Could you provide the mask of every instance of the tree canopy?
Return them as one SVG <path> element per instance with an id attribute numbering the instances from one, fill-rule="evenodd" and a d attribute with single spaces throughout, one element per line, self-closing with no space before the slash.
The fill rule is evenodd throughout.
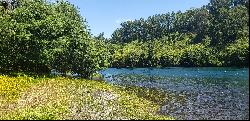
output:
<path id="1" fill-rule="evenodd" d="M 101 68 L 107 66 L 106 58 L 106 54 L 103 55 L 98 53 L 105 51 L 105 47 L 99 46 L 97 50 L 97 41 L 92 39 L 85 20 L 80 16 L 79 11 L 74 5 L 66 1 L 56 1 L 54 4 L 44 0 L 17 0 L 18 6 L 13 9 L 7 9 L 4 7 L 0 7 L 0 22 L 1 20 L 0 29 L 0 67 L 1 71 L 32 71 L 42 73 L 48 73 L 52 68 L 64 73 L 69 72 L 77 73 L 84 77 L 88 77 L 92 73 Z M 8 5 L 9 1 L 7 1 Z"/>
<path id="2" fill-rule="evenodd" d="M 144 49 L 149 54 L 153 52 L 147 50 L 154 50 L 151 58 L 146 59 L 148 63 L 155 62 L 150 66 L 248 66 L 248 58 L 249 48 L 248 44 L 249 26 L 249 0 L 210 0 L 210 3 L 199 8 L 191 9 L 184 12 L 179 11 L 177 12 L 170 12 L 163 14 L 158 14 L 148 17 L 147 19 L 141 18 L 137 20 L 128 21 L 121 23 L 121 27 L 115 30 L 112 36 L 112 43 L 116 43 L 119 45 L 126 43 L 131 43 L 139 41 L 149 45 L 148 49 Z M 243 44 L 240 48 L 238 43 Z M 236 61 L 241 63 L 235 64 Z M 122 48 L 127 48 L 127 45 Z M 145 64 L 145 61 L 140 62 Z M 116 67 L 116 60 L 114 65 Z M 152 46 L 152 40 L 154 44 Z M 230 51 L 227 49 L 231 48 Z"/>
<path id="3" fill-rule="evenodd" d="M 170 12 L 163 14 L 158 14 L 137 20 L 123 22 L 120 27 L 113 32 L 111 39 L 104 38 L 104 33 L 101 33 L 97 36 L 92 36 L 86 20 L 81 16 L 77 7 L 67 1 L 59 0 L 52 2 L 44 0 L 0 0 L 0 72 L 22 71 L 42 73 L 50 73 L 51 69 L 55 69 L 60 72 L 65 73 L 69 72 L 78 74 L 83 77 L 87 78 L 98 70 L 108 67 L 156 67 L 179 66 L 249 66 L 249 61 L 249 0 L 210 0 L 210 3 L 199 8 L 191 9 L 184 12 Z"/>

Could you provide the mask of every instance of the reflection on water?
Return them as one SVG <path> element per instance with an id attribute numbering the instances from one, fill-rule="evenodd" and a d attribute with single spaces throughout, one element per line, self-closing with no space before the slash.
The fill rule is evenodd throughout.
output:
<path id="1" fill-rule="evenodd" d="M 133 85 L 142 87 L 163 89 L 167 91 L 165 103 L 160 110 L 161 114 L 171 115 L 179 119 L 245 119 L 249 119 L 249 73 L 248 75 L 249 69 L 247 68 L 222 68 L 204 67 L 202 68 L 176 68 L 154 69 L 145 68 L 129 69 L 118 69 L 112 68 L 105 70 L 99 72 L 103 74 L 106 81 L 113 84 L 124 85 Z"/>

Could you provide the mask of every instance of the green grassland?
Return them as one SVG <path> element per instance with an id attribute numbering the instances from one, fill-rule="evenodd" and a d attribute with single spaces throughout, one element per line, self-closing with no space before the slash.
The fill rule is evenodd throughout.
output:
<path id="1" fill-rule="evenodd" d="M 163 100 L 164 95 L 159 91 L 134 87 L 120 87 L 108 84 L 102 81 L 98 81 L 60 77 L 37 77 L 24 75 L 12 76 L 0 75 L 0 119 L 11 119 L 20 120 L 27 119 L 34 120 L 38 119 L 42 120 L 73 119 L 71 120 L 84 119 L 159 119 L 168 120 L 174 118 L 161 115 L 157 113 L 161 100 Z M 159 96 L 153 96 L 156 92 Z"/>

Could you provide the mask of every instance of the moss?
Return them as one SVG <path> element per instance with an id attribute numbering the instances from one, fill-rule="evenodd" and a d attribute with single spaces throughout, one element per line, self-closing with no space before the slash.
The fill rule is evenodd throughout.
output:
<path id="1" fill-rule="evenodd" d="M 6 80 L 12 80 L 11 83 L 13 85 L 17 84 L 26 85 L 19 88 L 21 86 L 12 87 L 17 96 L 13 97 L 11 93 L 6 93 L 10 96 L 1 97 L 5 100 L 6 99 L 13 98 L 14 102 L 12 103 L 6 101 L 3 103 L 1 103 L 0 119 L 36 119 L 45 120 L 68 119 L 74 119 L 72 120 L 81 119 L 131 119 L 174 119 L 170 117 L 157 114 L 157 109 L 158 111 L 160 105 L 155 103 L 162 98 L 157 96 L 153 99 L 149 99 L 155 96 L 156 91 L 145 91 L 141 88 L 131 88 L 114 86 L 103 82 L 90 80 L 59 77 L 42 78 L 40 77 L 35 79 L 31 77 L 25 76 L 14 77 L 4 76 L 0 76 L 1 81 L 0 86 L 1 86 L 1 90 L 5 90 L 10 87 L 10 85 L 6 86 Z M 11 104 L 13 108 L 9 111 L 5 111 L 5 108 L 9 107 Z M 1 80 L 5 80 L 3 84 Z"/>

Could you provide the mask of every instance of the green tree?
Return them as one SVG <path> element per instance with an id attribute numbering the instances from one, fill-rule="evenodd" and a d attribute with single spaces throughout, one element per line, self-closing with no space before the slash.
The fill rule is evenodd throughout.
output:
<path id="1" fill-rule="evenodd" d="M 1 22 L 0 27 L 0 63 L 0 71 L 24 71 L 42 73 L 49 73 L 51 69 L 55 69 L 63 73 L 70 72 L 77 73 L 81 76 L 86 78 L 88 77 L 97 70 L 108 66 L 108 51 L 103 44 L 97 42 L 91 38 L 87 23 L 80 15 L 79 10 L 73 5 L 68 2 L 62 1 L 57 1 L 54 3 L 50 3 L 44 0 L 18 0 L 19 6 L 6 12 L 2 11 L 3 7 L 0 7 L 1 10 L 0 17 Z"/>

